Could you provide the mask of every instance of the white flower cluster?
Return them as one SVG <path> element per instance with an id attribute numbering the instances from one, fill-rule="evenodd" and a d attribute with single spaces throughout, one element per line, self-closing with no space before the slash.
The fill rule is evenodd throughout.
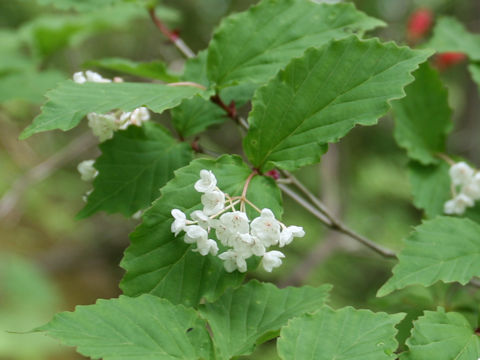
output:
<path id="1" fill-rule="evenodd" d="M 142 123 L 150 119 L 150 113 L 146 107 L 139 107 L 130 112 L 111 112 L 106 114 L 90 113 L 87 116 L 89 126 L 92 130 L 93 134 L 98 137 L 100 142 L 107 140 L 112 138 L 115 131 L 125 129 L 131 125 L 141 126 Z M 86 71 L 84 72 L 78 72 L 73 75 L 73 80 L 77 83 L 82 84 L 86 82 L 108 83 L 113 81 L 112 80 L 104 78 L 99 74 L 92 71 Z M 123 82 L 123 79 L 114 77 L 113 82 Z"/>
<path id="2" fill-rule="evenodd" d="M 473 207 L 475 201 L 480 199 L 480 172 L 477 172 L 466 163 L 464 162 L 458 162 L 451 166 L 449 173 L 451 179 L 453 198 L 444 204 L 444 213 L 449 214 L 457 214 L 459 215 L 464 213 L 467 207 Z"/>
<path id="3" fill-rule="evenodd" d="M 98 170 L 94 168 L 94 166 L 95 160 L 84 160 L 78 164 L 77 169 L 80 174 L 83 181 L 89 182 L 93 180 L 98 174 Z"/>
<path id="4" fill-rule="evenodd" d="M 191 212 L 191 220 L 188 220 L 185 213 L 178 209 L 171 210 L 174 221 L 171 226 L 171 231 L 177 236 L 181 231 L 185 232 L 184 241 L 189 244 L 197 244 L 194 250 L 204 256 L 210 254 L 218 257 L 223 260 L 225 269 L 229 272 L 235 271 L 246 272 L 247 268 L 246 260 L 252 256 L 261 256 L 263 268 L 269 272 L 282 264 L 283 253 L 275 250 L 267 251 L 269 247 L 276 245 L 282 247 L 291 243 L 294 237 L 303 237 L 305 233 L 302 227 L 294 226 L 287 227 L 276 219 L 272 211 L 267 208 L 260 210 L 243 195 L 239 197 L 231 197 L 220 190 L 217 186 L 217 180 L 212 172 L 207 170 L 201 170 L 199 179 L 194 186 L 195 190 L 203 194 L 200 199 L 204 209 Z M 261 214 L 250 222 L 244 210 L 245 202 L 254 208 Z M 209 237 L 209 232 L 214 229 L 217 238 L 227 250 L 220 254 L 217 242 Z M 236 210 L 235 205 L 240 203 L 240 211 Z"/>

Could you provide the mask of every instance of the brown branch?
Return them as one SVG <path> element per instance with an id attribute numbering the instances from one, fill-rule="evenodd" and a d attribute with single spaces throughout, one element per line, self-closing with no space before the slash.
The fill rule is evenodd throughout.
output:
<path id="1" fill-rule="evenodd" d="M 194 58 L 196 55 L 186 44 L 179 36 L 176 32 L 170 30 L 157 16 L 155 12 L 155 8 L 151 6 L 148 10 L 150 17 L 155 25 L 170 42 L 187 58 Z"/>

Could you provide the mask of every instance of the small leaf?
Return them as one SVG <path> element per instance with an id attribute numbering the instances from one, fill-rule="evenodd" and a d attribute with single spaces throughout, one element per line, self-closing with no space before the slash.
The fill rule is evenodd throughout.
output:
<path id="1" fill-rule="evenodd" d="M 196 87 L 184 86 L 171 86 L 160 84 L 136 83 L 88 83 L 78 84 L 69 80 L 60 83 L 58 87 L 45 94 L 48 99 L 42 108 L 42 113 L 34 119 L 33 123 L 22 132 L 19 139 L 24 139 L 36 133 L 56 129 L 67 131 L 77 126 L 84 116 L 91 112 L 105 113 L 115 109 L 130 111 L 141 106 L 146 106 L 154 112 L 160 113 L 167 109 L 177 106 L 183 99 L 191 97 L 202 91 Z"/>
<path id="2" fill-rule="evenodd" d="M 200 308 L 200 312 L 208 322 L 212 331 L 217 354 L 223 359 L 229 359 L 235 356 L 246 355 L 250 354 L 259 341 L 264 342 L 278 335 L 278 331 L 291 318 L 310 312 L 317 311 L 324 303 L 332 286 L 327 285 L 317 288 L 306 286 L 299 288 L 290 287 L 283 289 L 278 289 L 274 285 L 255 281 L 250 282 L 234 290 L 229 290 L 214 303 L 207 303 Z"/>
<path id="3" fill-rule="evenodd" d="M 449 282 L 458 282 L 464 285 L 470 281 L 474 276 L 480 276 L 480 225 L 469 219 L 446 217 L 438 217 L 432 220 L 426 221 L 415 229 L 413 233 L 406 238 L 404 248 L 398 256 L 399 262 L 393 269 L 393 275 L 379 290 L 376 296 L 384 296 L 397 289 L 416 284 L 429 286 L 438 281 Z"/>
<path id="4" fill-rule="evenodd" d="M 121 213 L 129 217 L 139 210 L 148 207 L 152 201 L 158 198 L 160 194 L 160 188 L 172 178 L 175 170 L 188 164 L 193 158 L 191 147 L 186 143 L 180 143 L 173 139 L 163 127 L 146 121 L 142 127 L 130 126 L 127 130 L 116 132 L 114 138 L 100 145 L 102 154 L 95 162 L 95 166 L 99 173 L 94 182 L 94 191 L 89 195 L 87 204 L 77 217 L 82 218 L 89 216 L 98 211 L 105 211 L 109 213 Z"/>
<path id="5" fill-rule="evenodd" d="M 414 322 L 414 326 L 411 337 L 407 341 L 409 350 L 401 355 L 400 360 L 449 360 L 453 359 L 458 360 L 477 360 L 480 356 L 480 341 L 479 337 L 474 331 L 469 323 L 461 314 L 453 312 L 446 313 L 441 307 L 437 312 L 429 311 L 425 311 L 424 315 Z"/>
<path id="6" fill-rule="evenodd" d="M 143 216 L 143 222 L 131 235 L 131 245 L 126 251 L 121 266 L 127 271 L 120 286 L 126 295 L 135 296 L 144 293 L 149 293 L 169 299 L 172 303 L 182 303 L 189 306 L 196 306 L 202 298 L 212 301 L 222 294 L 226 288 L 240 285 L 244 275 L 238 272 L 228 273 L 224 270 L 222 261 L 213 255 L 202 256 L 191 250 L 191 245 L 184 243 L 182 234 L 175 238 L 170 229 L 173 221 L 171 210 L 175 208 L 182 210 L 188 215 L 194 210 L 201 208 L 200 194 L 194 190 L 194 184 L 199 178 L 199 172 L 203 169 L 212 170 L 218 181 L 218 188 L 232 196 L 241 195 L 244 184 L 251 171 L 241 158 L 234 156 L 224 156 L 216 160 L 198 159 L 193 161 L 187 166 L 175 172 L 175 177 L 161 191 L 161 196 Z M 280 193 L 273 180 L 262 176 L 254 176 L 250 184 L 247 195 L 259 208 L 268 207 L 280 218 L 282 212 Z M 249 218 L 257 215 L 249 210 Z"/>
<path id="7" fill-rule="evenodd" d="M 387 360 L 396 358 L 395 351 L 397 346 L 395 325 L 405 317 L 402 313 L 391 315 L 384 313 L 376 313 L 366 310 L 359 310 L 349 307 L 335 311 L 328 307 L 323 307 L 320 311 L 312 315 L 308 314 L 302 317 L 291 320 L 288 325 L 282 328 L 279 340 L 277 342 L 278 353 L 283 360 L 297 359 L 308 360 L 357 359 L 366 360 Z"/>
<path id="8" fill-rule="evenodd" d="M 444 204 L 452 197 L 450 189 L 449 165 L 443 161 L 438 164 L 426 166 L 420 164 L 416 162 L 411 162 L 408 167 L 409 173 L 409 178 L 412 190 L 413 198 L 413 202 L 416 207 L 424 210 L 427 217 L 430 218 L 443 214 Z"/>
<path id="9" fill-rule="evenodd" d="M 211 342 L 204 321 L 200 319 L 194 310 L 186 308 L 180 305 L 173 305 L 166 300 L 149 295 L 144 295 L 136 298 L 121 296 L 117 299 L 103 300 L 98 300 L 96 304 L 85 306 L 77 306 L 75 311 L 57 314 L 52 321 L 36 330 L 45 332 L 49 335 L 60 340 L 66 345 L 75 346 L 80 354 L 96 359 L 113 360 L 152 360 L 183 359 L 187 360 L 200 359 L 209 359 L 211 355 Z"/>
<path id="10" fill-rule="evenodd" d="M 328 143 L 337 141 L 344 136 L 356 125 L 374 125 L 380 117 L 388 111 L 390 100 L 401 98 L 404 94 L 403 87 L 414 79 L 410 73 L 431 54 L 427 51 L 416 51 L 390 43 L 383 44 L 376 39 L 364 41 L 352 36 L 346 39 L 331 42 L 320 49 L 310 48 L 302 58 L 295 59 L 269 83 L 257 91 L 253 103 L 253 108 L 249 117 L 250 129 L 244 141 L 245 152 L 255 167 L 267 170 L 276 167 L 291 170 L 317 162 L 325 151 Z"/>
<path id="11" fill-rule="evenodd" d="M 392 103 L 396 127 L 394 132 L 395 138 L 399 145 L 406 149 L 409 157 L 424 164 L 438 163 L 440 159 L 435 157 L 435 153 L 445 152 L 446 134 L 452 129 L 451 116 L 451 110 L 448 105 L 448 92 L 443 86 L 437 72 L 425 62 L 414 74 L 416 80 L 405 88 L 406 97 L 398 101 Z"/>
<path id="12" fill-rule="evenodd" d="M 438 20 L 434 29 L 434 34 L 432 38 L 425 46 L 434 49 L 438 52 L 461 52 L 466 54 L 471 60 L 480 61 L 480 34 L 473 34 L 467 31 L 462 23 L 455 19 L 450 17 L 445 17 Z"/>
<path id="13" fill-rule="evenodd" d="M 89 61 L 84 65 L 88 67 L 95 66 L 104 69 L 135 76 L 153 79 L 161 80 L 165 82 L 175 82 L 179 81 L 178 76 L 173 75 L 169 72 L 165 63 L 160 61 L 144 62 L 135 62 L 127 59 L 119 58 L 104 58 L 102 59 Z"/>
<path id="14" fill-rule="evenodd" d="M 245 12 L 228 17 L 221 24 L 215 33 L 208 49 L 208 78 L 213 82 L 222 87 L 244 82 L 262 84 L 288 63 L 293 58 L 299 56 L 308 48 L 312 46 L 319 46 L 333 39 L 342 38 L 356 31 L 363 32 L 385 24 L 381 21 L 367 16 L 363 13 L 356 10 L 353 4 L 317 4 L 311 1 L 299 0 L 264 0 Z"/>

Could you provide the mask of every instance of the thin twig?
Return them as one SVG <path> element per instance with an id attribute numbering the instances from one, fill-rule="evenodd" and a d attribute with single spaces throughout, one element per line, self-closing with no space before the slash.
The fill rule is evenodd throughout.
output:
<path id="1" fill-rule="evenodd" d="M 278 184 L 279 188 L 287 195 L 299 204 L 329 227 L 334 230 L 344 234 L 358 241 L 384 257 L 389 258 L 396 258 L 396 255 L 393 251 L 375 243 L 367 238 L 357 233 L 350 229 L 342 223 L 334 218 L 331 218 L 319 210 L 317 209 L 306 200 L 288 187 L 282 184 Z"/>
<path id="2" fill-rule="evenodd" d="M 175 46 L 186 58 L 194 58 L 196 55 L 186 44 L 179 36 L 178 34 L 170 30 L 157 16 L 155 12 L 155 8 L 151 6 L 148 10 L 150 16 L 155 25 Z"/>
<path id="3" fill-rule="evenodd" d="M 86 150 L 94 145 L 96 141 L 90 133 L 86 133 L 77 138 L 69 144 L 46 160 L 36 166 L 16 180 L 0 199 L 0 218 L 6 217 L 14 208 L 25 191 L 32 185 L 43 180 L 48 177 L 57 169 L 63 165 L 68 163 Z"/>

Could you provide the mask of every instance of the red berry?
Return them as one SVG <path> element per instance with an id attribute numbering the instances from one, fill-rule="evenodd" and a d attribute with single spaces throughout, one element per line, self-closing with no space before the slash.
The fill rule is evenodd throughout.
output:
<path id="1" fill-rule="evenodd" d="M 278 180 L 280 178 L 280 174 L 278 170 L 274 169 L 269 171 L 265 174 L 268 176 L 273 178 L 274 180 Z"/>
<path id="2" fill-rule="evenodd" d="M 422 39 L 430 29 L 432 25 L 433 21 L 433 13 L 428 9 L 416 9 L 411 15 L 408 21 L 407 30 L 407 35 L 408 39 L 412 41 L 416 41 Z"/>
<path id="3" fill-rule="evenodd" d="M 460 52 L 444 52 L 446 53 L 441 53 L 436 55 L 434 63 L 436 67 L 440 70 L 444 70 L 464 61 L 467 58 L 465 54 Z"/>

